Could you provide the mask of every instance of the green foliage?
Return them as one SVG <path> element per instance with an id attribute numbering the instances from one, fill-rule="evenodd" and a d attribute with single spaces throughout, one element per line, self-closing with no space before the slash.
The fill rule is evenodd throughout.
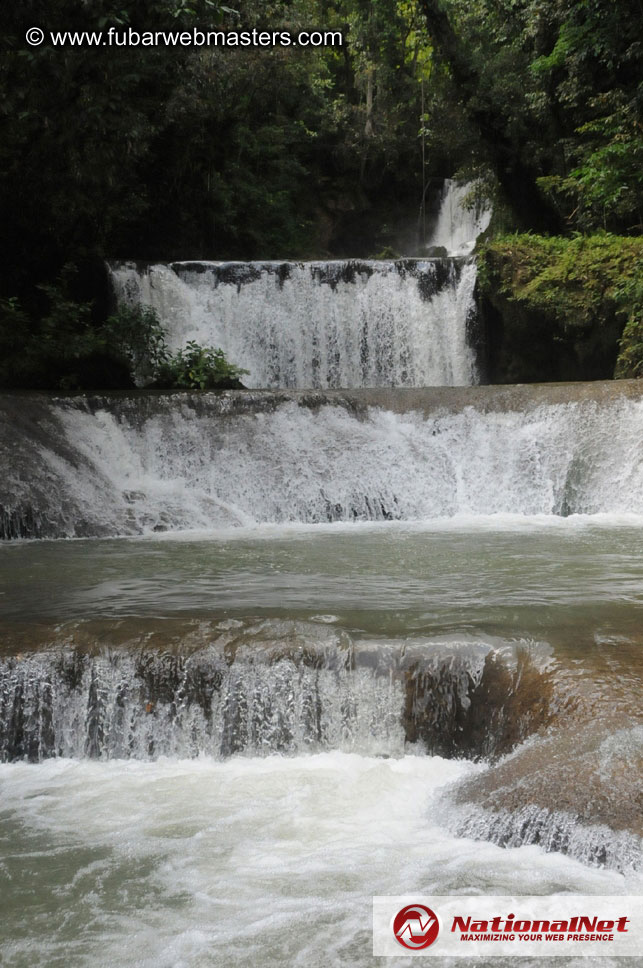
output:
<path id="1" fill-rule="evenodd" d="M 47 299 L 47 309 L 41 319 L 33 320 L 16 297 L 0 300 L 0 388 L 32 388 L 68 391 L 156 386 L 168 389 L 182 388 L 207 389 L 240 386 L 239 377 L 247 372 L 227 362 L 222 351 L 190 342 L 185 350 L 173 356 L 168 350 L 163 329 L 154 309 L 148 306 L 122 306 L 101 325 L 92 323 L 91 305 L 76 301 L 69 291 L 76 272 L 72 265 L 67 265 L 56 284 L 39 287 Z"/>
<path id="2" fill-rule="evenodd" d="M 184 349 L 172 356 L 167 357 L 159 366 L 155 380 L 155 385 L 162 388 L 185 388 L 193 390 L 204 390 L 240 387 L 240 377 L 249 372 L 227 362 L 221 350 L 198 345 L 195 341 L 189 341 Z"/>
<path id="3" fill-rule="evenodd" d="M 64 360 L 76 360 L 100 348 L 100 343 L 92 327 L 91 318 L 91 304 L 80 303 L 73 297 L 72 287 L 77 271 L 73 264 L 66 263 L 56 283 L 38 287 L 48 300 L 48 311 L 40 321 L 39 336 L 48 355 Z"/>
<path id="4" fill-rule="evenodd" d="M 584 340 L 600 338 L 600 334 L 615 332 L 614 349 L 621 333 L 615 375 L 619 377 L 643 375 L 643 239 L 601 233 L 590 236 L 577 236 L 573 238 L 547 237 L 526 234 L 505 236 L 484 244 L 480 256 L 482 267 L 480 278 L 483 291 L 490 296 L 497 292 L 510 303 L 529 312 L 530 318 L 548 321 L 558 340 Z"/>
<path id="5" fill-rule="evenodd" d="M 571 239 L 560 237 L 546 237 L 528 234 L 519 234 L 500 237 L 483 246 L 481 256 L 484 266 L 485 285 L 497 284 L 502 292 L 514 300 L 521 301 L 566 321 L 569 326 L 581 326 L 599 320 L 606 301 L 618 306 L 620 311 L 628 303 L 624 295 L 626 282 L 635 280 L 642 267 L 643 253 L 643 240 L 601 233 L 593 236 L 577 236 Z"/>
<path id="6" fill-rule="evenodd" d="M 487 158 L 524 227 L 540 225 L 550 231 L 608 229 L 620 233 L 640 232 L 643 225 L 641 190 L 643 147 L 640 21 L 640 0 L 549 0 L 420 0 L 465 103 L 464 112 L 478 131 L 474 148 L 479 160 Z"/>
<path id="7" fill-rule="evenodd" d="M 640 77 L 640 5 L 637 0 L 625 0 L 617 4 L 604 0 L 588 0 L 581 4 L 572 0 L 556 0 L 548 17 L 551 31 L 558 34 L 550 54 L 536 58 L 531 66 L 545 96 L 546 110 L 556 117 L 563 153 L 557 164 L 554 158 L 541 183 L 542 187 L 555 198 L 569 222 L 584 231 L 599 228 L 626 231 L 640 231 L 643 226 L 642 186 L 643 134 L 641 115 L 643 92 Z"/>
<path id="8" fill-rule="evenodd" d="M 351 221 L 344 213 L 370 209 L 373 199 L 411 199 L 418 205 L 422 175 L 418 138 L 420 79 L 430 68 L 430 49 L 425 27 L 413 0 L 346 0 L 331 4 L 317 0 L 245 0 L 228 6 L 204 0 L 91 0 L 31 0 L 9 7 L 3 28 L 7 53 L 0 63 L 0 208 L 12 250 L 0 267 L 0 294 L 32 297 L 34 283 L 51 283 L 64 263 L 128 256 L 150 261 L 177 258 L 278 258 L 319 256 L 334 240 L 336 222 Z M 293 32 L 317 26 L 346 32 L 345 48 L 303 49 L 140 47 L 27 47 L 24 30 L 36 23 L 48 30 L 160 29 L 205 28 L 219 24 L 224 27 L 287 29 Z M 390 239 L 364 239 L 364 252 Z"/>
<path id="9" fill-rule="evenodd" d="M 612 225 L 624 225 L 633 230 L 643 226 L 643 140 L 633 104 L 616 104 L 611 113 L 580 126 L 577 131 L 583 138 L 577 149 L 578 164 L 566 177 L 558 176 L 542 177 L 539 182 L 544 191 L 556 199 L 563 210 L 573 208 L 570 218 L 583 229 L 601 224 L 605 230 Z M 605 105 L 607 98 L 600 100 Z"/>
<path id="10" fill-rule="evenodd" d="M 627 315 L 627 320 L 619 346 L 619 354 L 614 374 L 616 378 L 643 378 L 643 264 L 639 264 L 638 276 L 625 278 L 615 289 L 615 297 L 622 309 Z"/>
<path id="11" fill-rule="evenodd" d="M 30 370 L 30 362 L 28 358 L 28 348 L 30 340 L 31 319 L 16 297 L 0 298 L 0 386 L 7 387 L 22 386 Z"/>
<path id="12" fill-rule="evenodd" d="M 101 329 L 100 334 L 105 346 L 111 354 L 125 361 L 130 369 L 134 381 L 139 385 L 144 385 L 153 381 L 162 365 L 166 363 L 168 356 L 164 330 L 154 309 L 149 306 L 133 305 L 121 305 L 114 314 L 109 317 Z"/>
<path id="13" fill-rule="evenodd" d="M 101 334 L 92 325 L 92 308 L 90 304 L 78 302 L 71 293 L 77 270 L 73 264 L 66 264 L 55 283 L 38 286 L 45 307 L 40 318 L 32 318 L 16 296 L 0 301 L 0 385 L 4 387 L 20 386 L 71 390 L 78 389 L 88 378 L 88 370 L 94 367 L 106 348 Z"/>
<path id="14" fill-rule="evenodd" d="M 11 386 L 125 386 L 150 380 L 164 347 L 151 319 L 120 313 L 109 321 L 94 278 L 103 260 L 306 258 L 400 250 L 435 178 L 490 173 L 484 187 L 506 203 L 496 205 L 495 223 L 558 233 L 608 231 L 636 236 L 643 226 L 643 128 L 641 124 L 640 0 L 303 0 L 142 0 L 26 0 L 7 5 L 3 25 L 5 53 L 0 62 L 0 205 L 7 251 L 0 263 L 0 381 Z M 345 32 L 343 48 L 51 47 L 29 47 L 23 37 L 35 23 L 45 30 L 98 31 L 110 27 L 157 30 L 220 26 L 298 31 L 316 26 Z M 63 277 L 70 262 L 79 268 L 75 279 Z"/>
<path id="15" fill-rule="evenodd" d="M 401 258 L 401 254 L 391 247 L 387 246 L 381 250 L 373 255 L 372 258 L 376 260 L 391 260 L 395 261 Z"/>

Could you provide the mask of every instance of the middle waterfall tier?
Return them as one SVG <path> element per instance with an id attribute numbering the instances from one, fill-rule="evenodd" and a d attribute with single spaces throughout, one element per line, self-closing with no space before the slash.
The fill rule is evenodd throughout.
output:
<path id="1" fill-rule="evenodd" d="M 459 515 L 521 514 L 564 517 L 576 514 L 643 513 L 643 401 L 638 381 L 621 384 L 580 384 L 575 387 L 320 391 L 238 391 L 197 394 L 143 394 L 56 398 L 33 395 L 0 397 L 0 457 L 7 469 L 0 485 L 0 536 L 8 538 L 106 536 L 271 524 L 443 519 Z"/>
<path id="2" fill-rule="evenodd" d="M 475 263 L 469 259 L 448 258 L 428 260 L 374 261 L 212 263 L 208 262 L 182 262 L 141 267 L 129 262 L 110 268 L 118 303 L 152 305 L 167 333 L 169 348 L 179 350 L 189 341 L 222 349 L 228 361 L 249 371 L 243 382 L 250 388 L 308 388 L 411 387 L 445 385 L 464 386 L 480 382 L 474 347 L 476 340 Z"/>

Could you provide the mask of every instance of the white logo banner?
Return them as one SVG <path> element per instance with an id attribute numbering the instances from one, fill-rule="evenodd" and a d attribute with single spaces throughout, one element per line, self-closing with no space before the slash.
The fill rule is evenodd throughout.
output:
<path id="1" fill-rule="evenodd" d="M 579 956 L 640 957 L 643 950 L 643 896 L 588 896 L 561 894 L 544 896 L 377 896 L 373 898 L 373 955 L 380 956 L 472 957 L 477 956 Z"/>

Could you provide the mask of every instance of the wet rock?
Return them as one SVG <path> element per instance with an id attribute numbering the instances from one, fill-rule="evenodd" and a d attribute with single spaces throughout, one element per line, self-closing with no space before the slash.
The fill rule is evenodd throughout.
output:
<path id="1" fill-rule="evenodd" d="M 606 825 L 616 830 L 626 830 L 643 837 L 643 790 L 640 783 L 643 770 L 643 725 L 618 721 L 611 724 L 601 723 L 595 727 L 588 723 L 572 722 L 567 730 L 558 729 L 550 735 L 528 743 L 478 777 L 468 781 L 457 791 L 456 802 L 471 804 L 492 812 L 505 811 L 516 814 L 528 807 L 534 806 L 549 813 L 562 812 L 587 825 Z"/>
<path id="2" fill-rule="evenodd" d="M 457 656 L 433 667 L 419 661 L 412 664 L 407 673 L 404 721 L 407 739 L 412 742 L 422 742 L 430 753 L 446 756 L 461 756 L 477 758 L 496 757 L 512 749 L 527 737 L 551 723 L 554 714 L 552 708 L 554 681 L 551 671 L 537 668 L 527 650 L 519 650 L 513 662 L 491 650 L 485 657 L 480 667 Z"/>

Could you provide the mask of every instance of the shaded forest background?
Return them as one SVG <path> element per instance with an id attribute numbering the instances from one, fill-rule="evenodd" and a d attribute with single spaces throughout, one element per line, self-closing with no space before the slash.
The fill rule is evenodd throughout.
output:
<path id="1" fill-rule="evenodd" d="M 0 386 L 118 385 L 119 377 L 98 358 L 111 354 L 96 337 L 109 311 L 104 268 L 105 259 L 281 259 L 414 254 L 423 234 L 422 204 L 438 178 L 475 177 L 496 206 L 492 234 L 517 230 L 570 239 L 603 233 L 640 239 L 643 223 L 642 0 L 328 0 L 230 0 L 226 7 L 210 0 L 23 0 L 4 12 L 4 47 L 0 69 L 0 203 L 3 249 L 0 265 Z M 25 30 L 100 30 L 112 25 L 140 30 L 201 28 L 338 29 L 344 32 L 344 46 L 320 49 L 28 47 Z M 614 304 L 617 336 L 629 325 L 632 365 L 619 375 L 637 375 L 643 359 L 641 249 L 635 242 L 619 277 L 626 280 Z M 511 290 L 516 269 L 492 260 L 484 278 L 517 299 L 536 271 L 522 248 L 517 294 Z M 82 379 L 64 374 L 84 356 L 93 360 Z M 560 250 L 549 246 L 551 260 L 561 262 Z"/>

